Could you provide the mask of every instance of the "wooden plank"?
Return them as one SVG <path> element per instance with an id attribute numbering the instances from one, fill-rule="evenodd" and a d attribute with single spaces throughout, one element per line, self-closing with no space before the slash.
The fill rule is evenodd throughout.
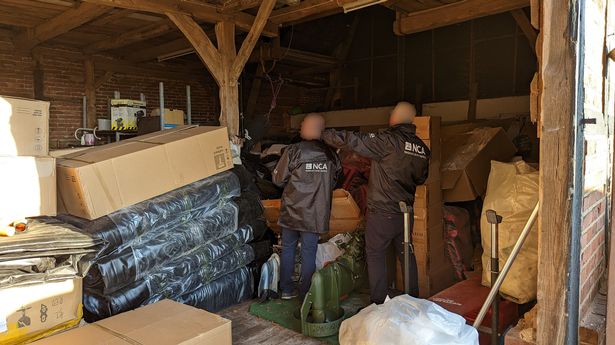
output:
<path id="1" fill-rule="evenodd" d="M 510 12 L 515 21 L 526 37 L 532 49 L 535 50 L 537 37 L 537 33 L 533 27 L 529 19 L 526 15 L 523 9 L 517 9 Z"/>
<path id="2" fill-rule="evenodd" d="M 219 85 L 224 81 L 221 56 L 220 53 L 200 26 L 189 16 L 181 14 L 167 13 L 167 15 L 186 37 L 193 47 L 207 68 Z"/>
<path id="3" fill-rule="evenodd" d="M 92 128 L 96 126 L 97 119 L 96 110 L 96 94 L 95 77 L 94 62 L 91 58 L 87 58 L 84 62 L 84 70 L 86 105 L 87 122 L 86 126 L 89 128 Z"/>
<path id="4" fill-rule="evenodd" d="M 14 41 L 17 49 L 28 50 L 39 44 L 58 36 L 84 24 L 101 15 L 111 10 L 110 8 L 87 3 L 82 3 L 78 8 L 70 9 L 55 17 L 45 22 L 23 32 L 16 37 Z"/>
<path id="5" fill-rule="evenodd" d="M 540 0 L 530 0 L 531 19 L 531 23 L 532 25 L 535 29 L 539 29 L 540 27 Z"/>
<path id="6" fill-rule="evenodd" d="M 276 2 L 275 0 L 264 0 L 260 6 L 253 25 L 243 42 L 239 51 L 233 63 L 231 73 L 231 78 L 238 79 L 259 38 L 264 27 L 267 22 L 270 15 Z"/>
<path id="7" fill-rule="evenodd" d="M 138 51 L 131 52 L 124 56 L 125 59 L 134 62 L 140 62 L 152 60 L 156 59 L 159 56 L 167 54 L 171 52 L 183 50 L 193 47 L 192 46 L 189 41 L 184 37 L 174 40 L 158 45 L 146 49 L 142 49 Z M 209 39 L 215 38 L 215 34 L 208 35 Z"/>
<path id="8" fill-rule="evenodd" d="M 222 12 L 227 13 L 242 11 L 249 9 L 254 8 L 259 6 L 262 0 L 228 0 L 224 2 L 222 8 Z"/>
<path id="9" fill-rule="evenodd" d="M 169 32 L 176 30 L 176 28 L 169 20 L 161 20 L 161 23 L 156 23 L 117 35 L 109 39 L 98 41 L 84 48 L 84 52 L 91 54 L 103 51 L 120 48 L 138 42 L 161 36 Z"/>
<path id="10" fill-rule="evenodd" d="M 100 57 L 93 57 L 95 65 L 97 70 L 129 75 L 145 76 L 164 79 L 179 80 L 191 80 L 198 81 L 206 79 L 206 73 L 197 69 L 180 68 L 174 67 L 173 69 L 165 68 L 159 65 L 135 64 L 120 60 L 109 59 Z"/>
<path id="11" fill-rule="evenodd" d="M 505 12 L 529 6 L 529 0 L 466 0 L 426 10 L 403 15 L 397 20 L 394 26 L 399 28 L 401 34 L 408 34 L 425 31 L 466 21 L 477 18 Z"/>
<path id="12" fill-rule="evenodd" d="M 270 19 L 272 22 L 283 25 L 289 23 L 293 23 L 310 18 L 321 13 L 343 12 L 343 10 L 336 0 L 303 0 L 300 4 L 292 6 L 287 6 L 279 9 L 272 12 Z"/>
<path id="13" fill-rule="evenodd" d="M 219 120 L 221 126 L 226 126 L 230 135 L 237 135 L 239 126 L 239 96 L 237 78 L 233 78 L 232 73 L 232 67 L 237 55 L 235 43 L 235 36 L 234 25 L 229 22 L 221 22 L 216 25 L 216 34 L 221 60 L 222 75 L 219 84 L 219 94 L 221 109 Z"/>
<path id="14" fill-rule="evenodd" d="M 99 88 L 113 77 L 114 73 L 111 71 L 105 71 L 104 75 L 97 79 L 96 79 L 94 84 L 95 89 L 97 89 Z"/>
<path id="15" fill-rule="evenodd" d="M 540 97 L 540 115 L 543 129 L 541 134 L 540 157 L 540 186 L 539 190 L 540 210 L 538 220 L 539 232 L 538 265 L 538 308 L 536 344 L 564 344 L 566 329 L 566 291 L 568 268 L 571 220 L 572 184 L 570 171 L 573 146 L 573 121 L 575 86 L 575 49 L 570 30 L 572 3 L 553 0 L 542 0 L 541 34 L 543 35 L 541 61 L 539 71 L 543 82 Z"/>
<path id="16" fill-rule="evenodd" d="M 231 15 L 223 14 L 219 8 L 211 4 L 196 0 L 130 0 L 83 0 L 91 3 L 108 6 L 155 13 L 191 16 L 198 20 L 211 23 L 216 23 L 222 21 L 233 21 L 237 27 L 245 31 L 249 31 L 256 18 L 252 15 L 242 12 Z M 268 37 L 276 37 L 278 33 L 277 25 L 273 23 L 266 23 L 262 34 Z"/>

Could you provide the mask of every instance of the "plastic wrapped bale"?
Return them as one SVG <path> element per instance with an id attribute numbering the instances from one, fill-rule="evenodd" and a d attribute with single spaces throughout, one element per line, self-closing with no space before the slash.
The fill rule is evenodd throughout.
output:
<path id="1" fill-rule="evenodd" d="M 120 290 L 108 295 L 104 295 L 96 290 L 86 288 L 84 294 L 85 317 L 88 322 L 92 322 L 107 317 L 144 305 L 146 301 L 157 293 L 156 286 L 178 282 L 182 282 L 185 277 L 214 261 L 219 259 L 236 249 L 244 247 L 252 238 L 252 229 L 248 226 L 242 226 L 236 232 L 196 248 L 156 269 L 142 279 Z M 249 250 L 234 269 L 218 268 L 217 272 L 227 271 L 223 273 L 216 273 L 211 280 L 242 266 L 241 262 L 250 262 L 253 258 Z"/>
<path id="2" fill-rule="evenodd" d="M 186 249 L 205 244 L 234 232 L 237 227 L 237 207 L 231 203 L 227 203 L 218 208 L 201 218 L 178 224 L 161 232 L 147 232 L 132 244 L 99 259 L 93 266 L 85 281 L 85 285 L 89 289 L 98 291 L 102 294 L 108 294 L 118 290 L 144 277 L 153 268 L 177 257 L 182 255 Z"/>
<path id="3" fill-rule="evenodd" d="M 212 282 L 197 290 L 182 296 L 175 300 L 181 303 L 194 306 L 211 312 L 215 312 L 250 299 L 253 293 L 253 278 L 249 268 L 243 267 Z"/>
<path id="4" fill-rule="evenodd" d="M 539 172 L 524 162 L 504 163 L 492 161 L 491 167 L 481 219 L 481 234 L 483 250 L 482 260 L 483 266 L 482 285 L 491 287 L 490 274 L 491 232 L 485 214 L 486 210 L 493 209 L 504 219 L 499 226 L 498 238 L 500 267 L 503 267 L 520 235 L 538 200 L 539 182 Z M 522 304 L 536 299 L 537 289 L 538 233 L 538 224 L 535 223 L 501 287 L 500 291 L 504 297 L 518 304 Z"/>
<path id="5" fill-rule="evenodd" d="M 341 345 L 352 345 L 356 344 L 369 345 L 395 344 L 414 345 L 433 345 L 437 344 L 458 345 L 478 345 L 478 331 L 467 324 L 463 317 L 450 312 L 430 301 L 416 298 L 406 295 L 400 295 L 380 305 L 373 304 L 363 309 L 356 315 L 342 322 L 339 333 L 339 340 Z"/>
<path id="6" fill-rule="evenodd" d="M 230 172 L 224 172 L 177 189 L 159 196 L 117 211 L 107 216 L 91 221 L 68 215 L 60 215 L 59 218 L 80 228 L 94 237 L 104 239 L 107 243 L 107 247 L 100 253 L 102 255 L 121 248 L 138 237 L 148 232 L 158 232 L 163 231 L 174 224 L 185 222 L 202 216 L 232 198 L 240 195 L 240 186 L 238 177 Z"/>

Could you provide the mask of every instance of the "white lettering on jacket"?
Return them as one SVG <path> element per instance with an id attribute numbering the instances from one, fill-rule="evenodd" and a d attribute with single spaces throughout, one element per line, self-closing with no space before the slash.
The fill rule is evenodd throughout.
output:
<path id="1" fill-rule="evenodd" d="M 426 155 L 425 150 L 423 146 L 419 144 L 407 142 L 405 142 L 405 153 L 410 155 L 417 156 L 421 158 L 426 158 Z"/>
<path id="2" fill-rule="evenodd" d="M 321 162 L 319 163 L 306 163 L 305 166 L 305 171 L 308 172 L 328 172 L 328 170 L 327 163 Z"/>

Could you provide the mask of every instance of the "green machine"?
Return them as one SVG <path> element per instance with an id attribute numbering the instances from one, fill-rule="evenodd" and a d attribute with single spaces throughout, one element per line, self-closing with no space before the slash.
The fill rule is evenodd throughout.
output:
<path id="1" fill-rule="evenodd" d="M 366 265 L 364 251 L 364 239 L 363 232 L 356 232 L 351 234 L 352 238 L 347 245 L 345 253 L 333 262 L 313 274 L 311 287 L 302 304 L 300 311 L 302 334 L 313 337 L 327 337 L 337 333 L 344 318 L 344 310 L 340 305 L 340 301 L 348 297 L 350 293 L 364 286 L 366 281 Z"/>

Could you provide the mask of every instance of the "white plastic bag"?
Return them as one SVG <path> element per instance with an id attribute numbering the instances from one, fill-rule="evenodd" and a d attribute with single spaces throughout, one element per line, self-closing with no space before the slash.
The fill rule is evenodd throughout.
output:
<path id="1" fill-rule="evenodd" d="M 333 237 L 324 243 L 318 244 L 316 256 L 316 270 L 322 269 L 326 263 L 336 260 L 338 257 L 344 253 L 343 246 L 350 241 L 351 237 L 349 233 L 342 233 Z"/>
<path id="2" fill-rule="evenodd" d="M 384 345 L 388 344 L 421 345 L 478 345 L 478 332 L 472 327 L 467 325 L 464 318 L 448 311 L 436 304 L 427 300 L 414 298 L 407 295 L 401 295 L 385 302 L 381 305 L 373 304 L 363 309 L 356 315 L 342 322 L 339 334 L 340 345 Z"/>

